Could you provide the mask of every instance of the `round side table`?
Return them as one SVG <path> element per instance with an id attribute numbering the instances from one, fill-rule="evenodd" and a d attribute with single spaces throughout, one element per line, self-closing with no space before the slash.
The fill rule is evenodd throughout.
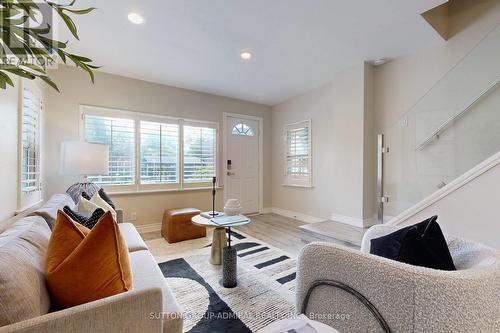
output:
<path id="1" fill-rule="evenodd" d="M 250 219 L 246 218 L 245 221 L 223 224 L 224 225 L 218 224 L 200 215 L 197 215 L 192 218 L 192 222 L 197 225 L 214 227 L 211 254 L 209 261 L 211 264 L 218 265 L 223 264 L 223 277 L 220 283 L 226 288 L 233 288 L 237 286 L 237 254 L 236 248 L 231 246 L 231 228 L 243 225 L 250 223 Z M 226 228 L 229 235 L 228 239 L 226 235 Z"/>
<path id="2" fill-rule="evenodd" d="M 226 228 L 218 226 L 213 223 L 208 219 L 199 215 L 197 215 L 192 218 L 192 222 L 197 225 L 209 227 L 214 227 L 213 234 L 211 250 L 211 254 L 209 262 L 214 265 L 222 265 L 222 258 L 223 248 L 226 247 L 228 242 L 226 232 Z"/>

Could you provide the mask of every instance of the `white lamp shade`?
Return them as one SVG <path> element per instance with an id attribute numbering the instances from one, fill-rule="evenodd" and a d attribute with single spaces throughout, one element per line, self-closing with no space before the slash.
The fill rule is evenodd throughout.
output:
<path id="1" fill-rule="evenodd" d="M 60 173 L 66 175 L 104 175 L 108 174 L 109 162 L 109 148 L 107 145 L 91 143 L 79 141 L 69 141 L 61 143 Z"/>

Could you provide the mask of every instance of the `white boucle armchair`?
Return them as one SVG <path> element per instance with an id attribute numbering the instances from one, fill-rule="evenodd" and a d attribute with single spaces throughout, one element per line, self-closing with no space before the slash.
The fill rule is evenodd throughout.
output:
<path id="1" fill-rule="evenodd" d="M 297 313 L 304 313 L 309 317 L 327 324 L 343 332 L 500 332 L 500 251 L 473 242 L 451 237 L 446 237 L 457 271 L 443 271 L 414 266 L 369 254 L 370 240 L 395 231 L 397 227 L 378 225 L 369 229 L 364 236 L 360 251 L 329 243 L 312 243 L 305 246 L 299 255 L 297 277 L 296 304 Z"/>

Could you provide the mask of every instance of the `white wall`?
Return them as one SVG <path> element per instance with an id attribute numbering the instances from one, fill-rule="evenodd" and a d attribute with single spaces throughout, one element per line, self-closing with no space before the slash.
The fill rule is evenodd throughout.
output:
<path id="1" fill-rule="evenodd" d="M 498 202 L 500 195 L 500 164 L 488 171 L 442 199 L 400 223 L 402 225 L 410 225 L 420 222 L 433 215 L 438 215 L 438 222 L 442 228 L 444 233 L 468 239 L 500 249 L 500 206 Z"/>
<path id="2" fill-rule="evenodd" d="M 0 90 L 0 114 L 1 118 L 0 125 L 0 173 L 1 177 L 0 182 L 1 186 L 0 197 L 0 221 L 13 216 L 17 208 L 18 178 L 18 121 L 19 81 L 17 78 L 13 78 L 15 87 L 8 87 L 7 90 Z"/>
<path id="3" fill-rule="evenodd" d="M 333 123 L 333 85 L 330 84 L 275 106 L 272 113 L 273 132 L 272 137 L 273 150 L 272 167 L 272 203 L 273 207 L 304 214 L 318 218 L 328 219 L 331 213 L 332 190 L 330 184 L 332 171 L 334 164 L 331 135 Z M 284 178 L 284 166 L 285 140 L 284 125 L 297 122 L 311 118 L 312 146 L 312 153 L 313 157 L 312 164 L 313 176 L 312 180 L 313 188 L 303 188 L 283 186 Z"/>
<path id="4" fill-rule="evenodd" d="M 344 220 L 361 225 L 363 221 L 373 216 L 373 165 L 364 165 L 364 155 L 368 154 L 366 161 L 370 161 L 374 157 L 368 150 L 374 142 L 372 137 L 365 137 L 365 131 L 372 136 L 371 123 L 365 123 L 365 117 L 371 122 L 373 114 L 369 108 L 365 111 L 366 98 L 371 99 L 371 91 L 365 91 L 365 79 L 371 84 L 371 69 L 363 64 L 359 65 L 336 74 L 334 80 L 329 84 L 299 96 L 273 107 L 273 174 L 272 199 L 273 207 L 311 216 L 326 220 L 333 218 L 337 220 Z M 312 152 L 313 188 L 300 188 L 283 186 L 284 174 L 284 129 L 285 125 L 311 118 L 312 126 Z M 364 201 L 369 198 L 370 202 L 365 209 Z M 365 141 L 368 147 L 365 151 Z"/>
<path id="5" fill-rule="evenodd" d="M 423 96 L 429 91 L 438 80 L 444 76 L 492 30 L 500 23 L 500 0 L 483 0 L 477 1 L 461 0 L 454 1 L 454 5 L 450 7 L 450 33 L 453 37 L 449 40 L 434 47 L 422 50 L 414 54 L 394 59 L 384 65 L 375 67 L 374 74 L 374 104 L 376 116 L 376 128 L 378 132 L 382 133 L 396 124 L 417 102 Z"/>
<path id="6" fill-rule="evenodd" d="M 52 91 L 48 92 L 46 107 L 47 120 L 46 124 L 45 157 L 46 198 L 55 193 L 64 191 L 78 179 L 74 177 L 61 176 L 59 172 L 60 142 L 79 139 L 79 104 L 85 104 L 180 117 L 219 122 L 221 132 L 223 112 L 237 113 L 264 117 L 264 206 L 271 206 L 271 146 L 270 142 L 271 132 L 271 110 L 268 106 L 177 88 L 141 81 L 100 72 L 96 73 L 96 82 L 93 86 L 86 75 L 73 67 L 62 66 L 57 70 L 52 71 L 51 75 L 60 87 L 62 94 Z M 160 223 L 165 209 L 179 207 L 196 207 L 202 209 L 211 208 L 211 198 L 209 190 L 199 191 L 169 192 L 157 193 L 116 195 L 112 198 L 125 210 L 125 219 L 129 219 L 133 211 L 137 214 L 137 225 Z M 219 138 L 219 163 L 222 163 L 222 134 Z M 222 193 L 219 191 L 218 204 L 220 208 Z"/>

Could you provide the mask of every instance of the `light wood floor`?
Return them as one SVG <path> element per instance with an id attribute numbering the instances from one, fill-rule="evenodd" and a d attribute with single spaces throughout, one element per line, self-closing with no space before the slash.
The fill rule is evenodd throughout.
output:
<path id="1" fill-rule="evenodd" d="M 298 220 L 274 214 L 265 214 L 259 215 L 251 216 L 252 223 L 235 228 L 236 232 L 240 231 L 247 234 L 268 244 L 284 251 L 296 257 L 303 246 L 312 241 L 328 241 L 359 249 L 359 246 L 336 239 L 319 235 L 305 231 L 299 227 L 307 224 Z M 144 240 L 149 240 L 161 238 L 161 233 L 158 231 L 141 234 Z M 346 239 L 340 233 L 338 239 Z M 338 232 L 342 233 L 342 229 Z"/>
<path id="2" fill-rule="evenodd" d="M 281 249 L 295 256 L 299 253 L 303 246 L 312 241 L 328 241 L 359 249 L 358 246 L 339 240 L 322 237 L 303 232 L 299 227 L 307 223 L 294 219 L 275 214 L 264 214 L 251 217 L 252 223 L 236 228 L 253 237 L 261 240 L 273 246 Z"/>

